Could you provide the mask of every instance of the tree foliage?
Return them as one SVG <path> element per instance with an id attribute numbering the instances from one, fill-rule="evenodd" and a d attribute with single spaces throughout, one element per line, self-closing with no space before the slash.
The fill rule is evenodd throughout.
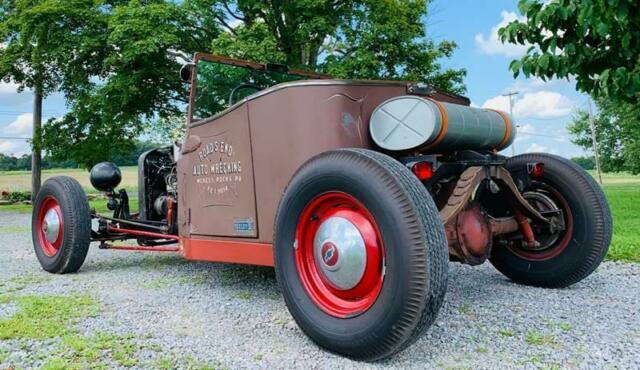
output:
<path id="1" fill-rule="evenodd" d="M 112 158 L 122 151 L 126 152 L 132 149 L 136 138 L 143 133 L 146 121 L 178 114 L 185 109 L 187 88 L 176 76 L 181 64 L 168 50 L 182 50 L 193 54 L 200 46 L 208 44 L 213 37 L 217 36 L 216 28 L 199 31 L 199 27 L 208 27 L 209 23 L 195 19 L 197 10 L 191 2 L 186 1 L 178 5 L 172 2 L 158 1 L 132 1 L 112 5 L 108 10 L 103 27 L 106 38 L 95 44 L 96 50 L 106 56 L 101 60 L 100 73 L 96 76 L 89 76 L 83 85 L 83 90 L 72 98 L 71 112 L 61 120 L 49 122 L 44 129 L 44 145 L 55 158 L 71 157 L 88 167 L 99 161 Z M 98 11 L 104 11 L 104 4 L 97 4 Z"/>
<path id="2" fill-rule="evenodd" d="M 519 10 L 527 18 L 523 21 L 514 21 L 498 31 L 503 41 L 525 45 L 532 45 L 525 56 L 512 62 L 510 67 L 516 76 L 522 71 L 528 77 L 532 75 L 545 79 L 575 76 L 578 89 L 597 97 L 607 97 L 631 103 L 639 103 L 640 94 L 640 3 L 636 0 L 553 0 L 549 1 L 535 0 L 519 0 Z"/>
<path id="3" fill-rule="evenodd" d="M 613 102 L 605 99 L 597 100 L 598 114 L 594 116 L 594 121 L 597 144 L 602 170 L 608 172 L 628 171 L 636 174 L 640 173 L 640 107 L 634 104 Z M 570 133 L 574 136 L 572 142 L 588 150 L 592 150 L 592 139 L 588 111 L 578 111 L 571 124 L 567 127 Z"/>
<path id="4" fill-rule="evenodd" d="M 176 77 L 182 62 L 172 50 L 190 54 L 203 51 L 262 62 L 286 63 L 293 67 L 328 72 L 342 78 L 411 79 L 430 83 L 436 87 L 454 92 L 463 92 L 464 70 L 444 69 L 438 61 L 451 55 L 456 45 L 451 42 L 436 43 L 426 37 L 423 20 L 426 15 L 428 0 L 302 0 L 296 1 L 208 0 L 0 0 L 0 43 L 7 44 L 0 53 L 0 78 L 18 82 L 24 87 L 32 87 L 31 72 L 41 71 L 47 92 L 58 90 L 63 92 L 69 104 L 69 114 L 43 125 L 42 145 L 53 158 L 60 160 L 70 158 L 87 167 L 133 148 L 137 137 L 143 134 L 149 122 L 168 122 L 185 112 L 189 88 Z"/>
<path id="5" fill-rule="evenodd" d="M 445 69 L 439 63 L 440 59 L 450 57 L 457 45 L 450 41 L 435 42 L 427 37 L 424 23 L 429 0 L 309 0 L 285 2 L 275 1 L 256 2 L 239 0 L 235 2 L 223 2 L 223 9 L 227 17 L 236 21 L 237 26 L 225 25 L 227 32 L 213 42 L 212 48 L 214 52 L 241 58 L 246 58 L 264 62 L 280 62 L 295 67 L 311 69 L 325 72 L 339 78 L 384 79 L 403 79 L 425 82 L 443 90 L 460 93 L 465 91 L 463 83 L 465 70 Z"/>
<path id="6" fill-rule="evenodd" d="M 577 164 L 585 170 L 594 170 L 596 166 L 595 165 L 595 160 L 593 156 L 580 156 L 578 157 L 574 157 L 570 160 Z"/>

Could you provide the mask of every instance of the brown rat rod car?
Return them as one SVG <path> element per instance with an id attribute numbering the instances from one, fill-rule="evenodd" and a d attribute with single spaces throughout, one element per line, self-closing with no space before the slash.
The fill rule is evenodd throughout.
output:
<path id="1" fill-rule="evenodd" d="M 434 321 L 442 304 L 447 286 L 449 260 L 477 266 L 487 260 L 509 279 L 522 284 L 551 288 L 568 287 L 591 274 L 606 254 L 611 239 L 612 219 L 604 193 L 589 175 L 567 159 L 537 152 L 508 158 L 497 153 L 515 140 L 516 126 L 505 112 L 470 107 L 469 99 L 412 82 L 335 80 L 328 76 L 198 53 L 180 74 L 191 84 L 186 133 L 182 143 L 145 152 L 139 159 L 139 213 L 130 213 L 127 191 L 116 189 L 122 176 L 115 165 L 104 162 L 91 169 L 91 184 L 106 194 L 113 216 L 100 215 L 90 209 L 83 188 L 71 177 L 52 177 L 42 187 L 33 210 L 33 244 L 43 269 L 56 273 L 76 272 L 82 265 L 92 241 L 107 249 L 178 252 L 190 260 L 273 266 L 286 305 L 301 329 L 321 347 L 355 359 L 371 361 L 388 357 L 414 343 Z"/>

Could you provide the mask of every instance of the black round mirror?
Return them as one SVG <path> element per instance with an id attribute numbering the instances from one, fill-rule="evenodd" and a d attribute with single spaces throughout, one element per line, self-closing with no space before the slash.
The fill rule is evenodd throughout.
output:
<path id="1" fill-rule="evenodd" d="M 190 63 L 188 64 L 184 64 L 181 69 L 180 72 L 180 77 L 182 81 L 187 82 L 191 82 L 191 78 L 192 72 L 194 65 Z"/>

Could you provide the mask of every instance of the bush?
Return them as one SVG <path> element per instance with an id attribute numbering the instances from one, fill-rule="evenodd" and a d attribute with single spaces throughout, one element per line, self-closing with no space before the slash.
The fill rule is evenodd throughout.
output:
<path id="1" fill-rule="evenodd" d="M 0 199 L 4 200 L 8 200 L 14 203 L 19 202 L 29 201 L 31 198 L 31 192 L 29 191 L 16 191 L 12 192 L 7 190 L 1 190 L 0 193 Z"/>
<path id="2" fill-rule="evenodd" d="M 577 157 L 571 158 L 572 161 L 580 166 L 585 170 L 594 170 L 595 168 L 595 162 L 594 157 L 590 156 L 591 157 Z"/>

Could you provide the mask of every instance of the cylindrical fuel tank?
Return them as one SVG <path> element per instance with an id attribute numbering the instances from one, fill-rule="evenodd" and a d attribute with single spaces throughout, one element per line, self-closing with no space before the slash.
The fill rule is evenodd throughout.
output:
<path id="1" fill-rule="evenodd" d="M 406 151 L 413 150 L 425 153 L 442 153 L 460 150 L 500 150 L 509 146 L 515 138 L 516 130 L 513 121 L 508 114 L 495 110 L 458 105 L 416 96 L 403 96 L 390 99 L 380 104 L 372 113 L 369 126 L 371 136 L 374 142 L 383 149 L 394 151 Z"/>

